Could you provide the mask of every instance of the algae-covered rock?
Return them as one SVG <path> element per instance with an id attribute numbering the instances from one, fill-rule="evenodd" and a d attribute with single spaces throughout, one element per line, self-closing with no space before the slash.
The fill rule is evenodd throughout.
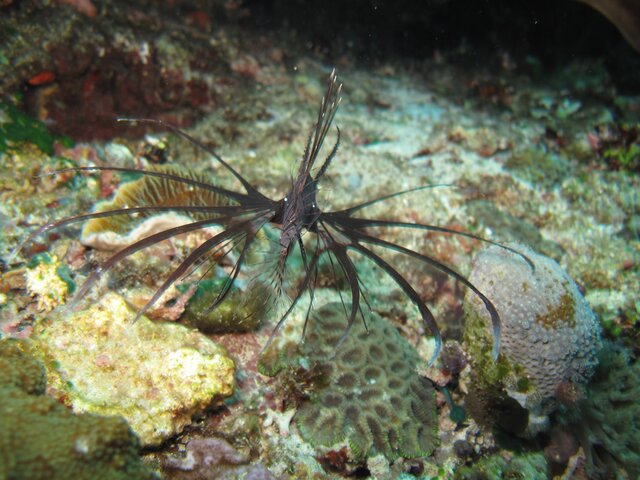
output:
<path id="1" fill-rule="evenodd" d="M 201 412 L 213 403 L 232 394 L 234 385 L 234 364 L 225 350 L 198 332 L 173 323 L 158 324 L 141 317 L 136 323 L 132 323 L 135 314 L 118 295 L 109 292 L 94 306 L 69 316 L 51 318 L 35 336 L 45 356 L 50 383 L 57 394 L 77 412 L 88 412 L 106 415 L 122 415 L 140 437 L 143 445 L 156 445 L 180 431 L 191 422 L 192 415 Z"/>
<path id="2" fill-rule="evenodd" d="M 456 472 L 454 478 L 456 480 L 499 480 L 503 479 L 516 480 L 546 480 L 548 477 L 546 459 L 542 453 L 527 453 L 529 454 L 517 455 L 510 459 L 506 459 L 499 454 L 491 455 L 480 460 L 472 465 L 459 468 Z"/>
<path id="3" fill-rule="evenodd" d="M 576 435 L 586 453 L 588 477 L 596 479 L 622 478 L 622 471 L 626 472 L 627 478 L 634 479 L 640 478 L 640 361 L 630 356 L 630 351 L 620 346 L 607 342 L 599 355 L 600 363 L 583 396 L 573 405 L 562 406 L 557 416 L 558 423 L 565 429 Z"/>
<path id="4" fill-rule="evenodd" d="M 19 389 L 28 394 L 41 395 L 44 393 L 46 385 L 46 378 L 44 368 L 40 362 L 36 359 L 23 352 L 26 343 L 14 340 L 0 341 L 0 388 L 5 389 L 13 387 Z"/>
<path id="5" fill-rule="evenodd" d="M 482 301 L 474 294 L 467 295 L 465 306 L 467 316 L 465 339 L 472 357 L 474 384 L 472 396 L 507 395 L 529 411 L 528 435 L 547 426 L 546 416 L 555 406 L 555 394 L 564 384 L 584 385 L 592 375 L 597 364 L 597 354 L 601 346 L 601 329 L 597 319 L 580 293 L 576 284 L 556 262 L 521 245 L 511 244 L 512 248 L 522 252 L 534 264 L 534 269 L 521 257 L 503 248 L 491 246 L 476 257 L 469 280 L 493 302 L 501 318 L 501 348 L 498 362 L 493 361 L 488 341 L 481 340 L 490 335 L 488 314 Z M 490 398 L 475 403 L 496 406 Z"/>
<path id="6" fill-rule="evenodd" d="M 56 255 L 43 254 L 35 257 L 30 263 L 30 267 L 26 271 L 25 278 L 27 290 L 30 296 L 37 299 L 37 309 L 41 312 L 48 312 L 57 306 L 64 303 L 75 288 L 75 286 L 70 276 L 68 267 L 60 262 Z"/>
<path id="7" fill-rule="evenodd" d="M 16 480 L 88 480 L 93 479 L 116 480 L 137 480 L 158 478 L 142 464 L 138 456 L 139 442 L 125 421 L 118 417 L 104 417 L 90 414 L 76 415 L 53 399 L 42 395 L 45 388 L 44 368 L 39 362 L 22 350 L 28 350 L 27 343 L 11 340 L 0 341 L 0 478 Z"/>
<path id="8" fill-rule="evenodd" d="M 259 326 L 265 314 L 268 303 L 264 300 L 268 294 L 267 287 L 256 283 L 252 284 L 250 288 L 243 290 L 233 286 L 227 298 L 213 309 L 209 308 L 216 300 L 223 288 L 226 278 L 220 279 L 207 279 L 199 282 L 196 292 L 190 300 L 182 317 L 183 321 L 205 333 L 219 333 L 246 332 L 254 330 Z"/>

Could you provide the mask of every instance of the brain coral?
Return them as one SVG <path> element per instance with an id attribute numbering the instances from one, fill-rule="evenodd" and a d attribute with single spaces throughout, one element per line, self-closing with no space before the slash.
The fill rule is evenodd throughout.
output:
<path id="1" fill-rule="evenodd" d="M 337 352 L 334 347 L 343 333 L 346 325 L 346 317 L 341 303 L 331 303 L 313 313 L 304 343 L 300 347 L 300 353 L 310 363 L 319 363 L 327 381 L 316 387 L 309 399 L 300 406 L 294 418 L 302 437 L 314 446 L 330 446 L 346 439 L 355 458 L 381 453 L 390 460 L 400 457 L 416 457 L 431 454 L 437 443 L 437 420 L 434 391 L 430 381 L 418 375 L 414 370 L 422 361 L 415 351 L 400 335 L 395 328 L 373 313 L 367 320 L 368 334 L 361 322 L 357 322 Z"/>
<path id="2" fill-rule="evenodd" d="M 520 257 L 502 248 L 492 246 L 477 255 L 469 280 L 494 303 L 502 321 L 500 357 L 496 365 L 492 360 L 487 341 L 478 341 L 480 337 L 489 337 L 487 312 L 476 295 L 468 295 L 466 301 L 467 324 L 465 339 L 473 359 L 476 384 L 488 385 L 502 389 L 529 411 L 530 423 L 536 416 L 544 423 L 546 416 L 554 407 L 553 397 L 562 383 L 586 384 L 597 364 L 597 354 L 601 346 L 601 331 L 599 323 L 579 291 L 576 284 L 556 262 L 521 245 L 508 245 L 524 253 L 535 264 L 535 271 Z"/>
<path id="3" fill-rule="evenodd" d="M 51 398 L 44 396 L 45 382 L 44 369 L 40 363 L 21 350 L 29 350 L 26 343 L 9 340 L 0 342 L 0 479 L 57 480 L 77 479 L 134 480 L 159 478 L 142 464 L 138 456 L 139 442 L 121 417 L 103 417 L 95 415 L 75 415 L 68 409 Z"/>

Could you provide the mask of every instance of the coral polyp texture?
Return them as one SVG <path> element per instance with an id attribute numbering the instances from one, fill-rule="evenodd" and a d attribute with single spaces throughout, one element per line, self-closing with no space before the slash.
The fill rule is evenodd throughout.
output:
<path id="1" fill-rule="evenodd" d="M 27 352 L 31 348 L 26 341 L 4 340 L 0 342 L 0 479 L 61 480 L 72 479 L 137 480 L 158 478 L 142 464 L 138 456 L 139 442 L 125 421 L 119 417 L 105 417 L 89 414 L 75 415 L 66 407 L 44 395 L 46 383 L 43 366 Z"/>
<path id="2" fill-rule="evenodd" d="M 197 190 L 188 185 L 163 178 L 148 176 L 144 176 L 136 180 L 125 183 L 119 187 L 112 201 L 99 203 L 95 211 L 100 212 L 135 207 L 155 207 L 159 210 L 170 205 L 201 206 L 206 205 L 215 206 L 228 204 L 227 200 L 214 192 Z M 189 222 L 189 218 L 175 212 L 164 212 L 160 211 L 144 212 L 136 211 L 136 214 L 93 218 L 85 223 L 82 233 L 82 242 L 86 245 L 105 250 L 117 250 L 160 231 Z M 179 175 L 194 181 L 204 181 L 205 179 L 187 169 L 176 166 L 158 166 L 151 170 L 160 174 Z M 201 219 L 202 215 L 194 214 L 194 218 Z"/>
<path id="3" fill-rule="evenodd" d="M 33 336 L 43 354 L 53 392 L 72 407 L 74 411 L 123 416 L 139 436 L 144 445 L 156 445 L 180 431 L 191 422 L 191 417 L 233 393 L 235 365 L 225 350 L 198 332 L 174 323 L 153 323 L 144 316 L 132 323 L 135 313 L 117 294 L 107 293 L 97 304 L 73 314 L 50 319 Z"/>
<path id="4" fill-rule="evenodd" d="M 482 304 L 472 294 L 466 297 L 466 342 L 473 359 L 475 385 L 486 390 L 497 387 L 529 411 L 530 434 L 537 428 L 532 422 L 540 420 L 539 428 L 545 428 L 546 416 L 555 406 L 554 398 L 558 389 L 567 384 L 582 385 L 587 383 L 597 364 L 597 355 L 601 345 L 601 330 L 599 322 L 580 293 L 576 284 L 555 261 L 521 245 L 509 245 L 526 255 L 535 266 L 534 270 L 520 257 L 500 247 L 492 246 L 477 255 L 469 280 L 488 296 L 495 305 L 502 321 L 500 355 L 497 363 L 493 362 L 490 349 L 478 338 L 489 337 L 489 321 Z"/>
<path id="5" fill-rule="evenodd" d="M 308 400 L 299 407 L 294 419 L 303 438 L 312 445 L 328 447 L 346 440 L 355 459 L 380 453 L 390 460 L 400 457 L 412 458 L 430 454 L 437 444 L 437 421 L 434 390 L 430 381 L 415 372 L 416 367 L 424 362 L 394 327 L 373 313 L 367 316 L 368 333 L 361 320 L 357 320 L 344 342 L 336 349 L 336 345 L 345 330 L 346 322 L 343 304 L 331 303 L 313 313 L 305 339 L 299 348 L 301 354 L 310 365 L 316 365 L 323 374 L 324 379 L 316 384 Z"/>
<path id="6" fill-rule="evenodd" d="M 629 352 L 620 346 L 607 343 L 600 353 L 600 363 L 583 397 L 573 405 L 565 407 L 558 413 L 559 424 L 576 435 L 585 452 L 589 479 L 621 478 L 623 469 L 631 480 L 640 478 L 640 361 L 630 358 Z"/>

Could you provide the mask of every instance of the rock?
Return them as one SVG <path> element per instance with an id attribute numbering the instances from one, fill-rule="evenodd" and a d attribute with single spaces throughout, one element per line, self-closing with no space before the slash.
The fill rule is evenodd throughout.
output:
<path id="1" fill-rule="evenodd" d="M 118 417 L 105 417 L 89 414 L 75 415 L 67 408 L 44 394 L 46 382 L 43 365 L 29 354 L 30 344 L 26 341 L 5 340 L 0 342 L 0 478 L 18 480 L 87 480 L 91 479 L 112 480 L 151 480 L 159 478 L 138 457 L 139 442 L 125 421 Z"/>
<path id="2" fill-rule="evenodd" d="M 45 356 L 49 379 L 55 394 L 71 406 L 75 412 L 88 412 L 106 415 L 121 415 L 126 419 L 145 445 L 156 445 L 179 432 L 190 423 L 192 415 L 199 413 L 214 403 L 232 394 L 234 386 L 234 363 L 225 350 L 198 332 L 177 324 L 152 322 L 144 317 L 132 324 L 135 314 L 118 295 L 109 292 L 96 304 L 85 310 L 63 317 L 52 317 L 34 336 Z"/>

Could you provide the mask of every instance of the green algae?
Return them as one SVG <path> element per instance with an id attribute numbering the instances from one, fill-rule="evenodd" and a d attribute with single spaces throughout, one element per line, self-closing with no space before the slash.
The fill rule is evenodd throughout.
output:
<path id="1" fill-rule="evenodd" d="M 58 137 L 50 133 L 46 128 L 43 123 L 30 117 L 19 110 L 16 106 L 6 102 L 0 102 L 0 153 L 8 153 L 14 151 L 16 144 L 25 143 L 31 143 L 37 146 L 40 150 L 48 155 L 52 155 L 54 141 L 58 140 L 62 140 L 64 144 L 69 145 L 73 143 L 68 137 Z"/>
<path id="2" fill-rule="evenodd" d="M 454 475 L 454 480 L 475 480 L 479 479 L 486 480 L 545 480 L 548 478 L 547 473 L 547 463 L 543 453 L 527 453 L 529 454 L 517 455 L 510 459 L 506 459 L 499 454 L 496 454 L 485 457 L 472 465 L 459 468 Z"/>
<path id="3" fill-rule="evenodd" d="M 196 328 L 204 333 L 219 333 L 246 332 L 254 330 L 260 325 L 265 315 L 267 302 L 263 300 L 268 293 L 267 288 L 261 285 L 252 285 L 250 289 L 243 290 L 233 285 L 227 298 L 213 309 L 210 308 L 224 287 L 227 278 L 219 278 L 199 281 L 195 294 L 191 298 L 181 318 L 187 324 Z"/>

